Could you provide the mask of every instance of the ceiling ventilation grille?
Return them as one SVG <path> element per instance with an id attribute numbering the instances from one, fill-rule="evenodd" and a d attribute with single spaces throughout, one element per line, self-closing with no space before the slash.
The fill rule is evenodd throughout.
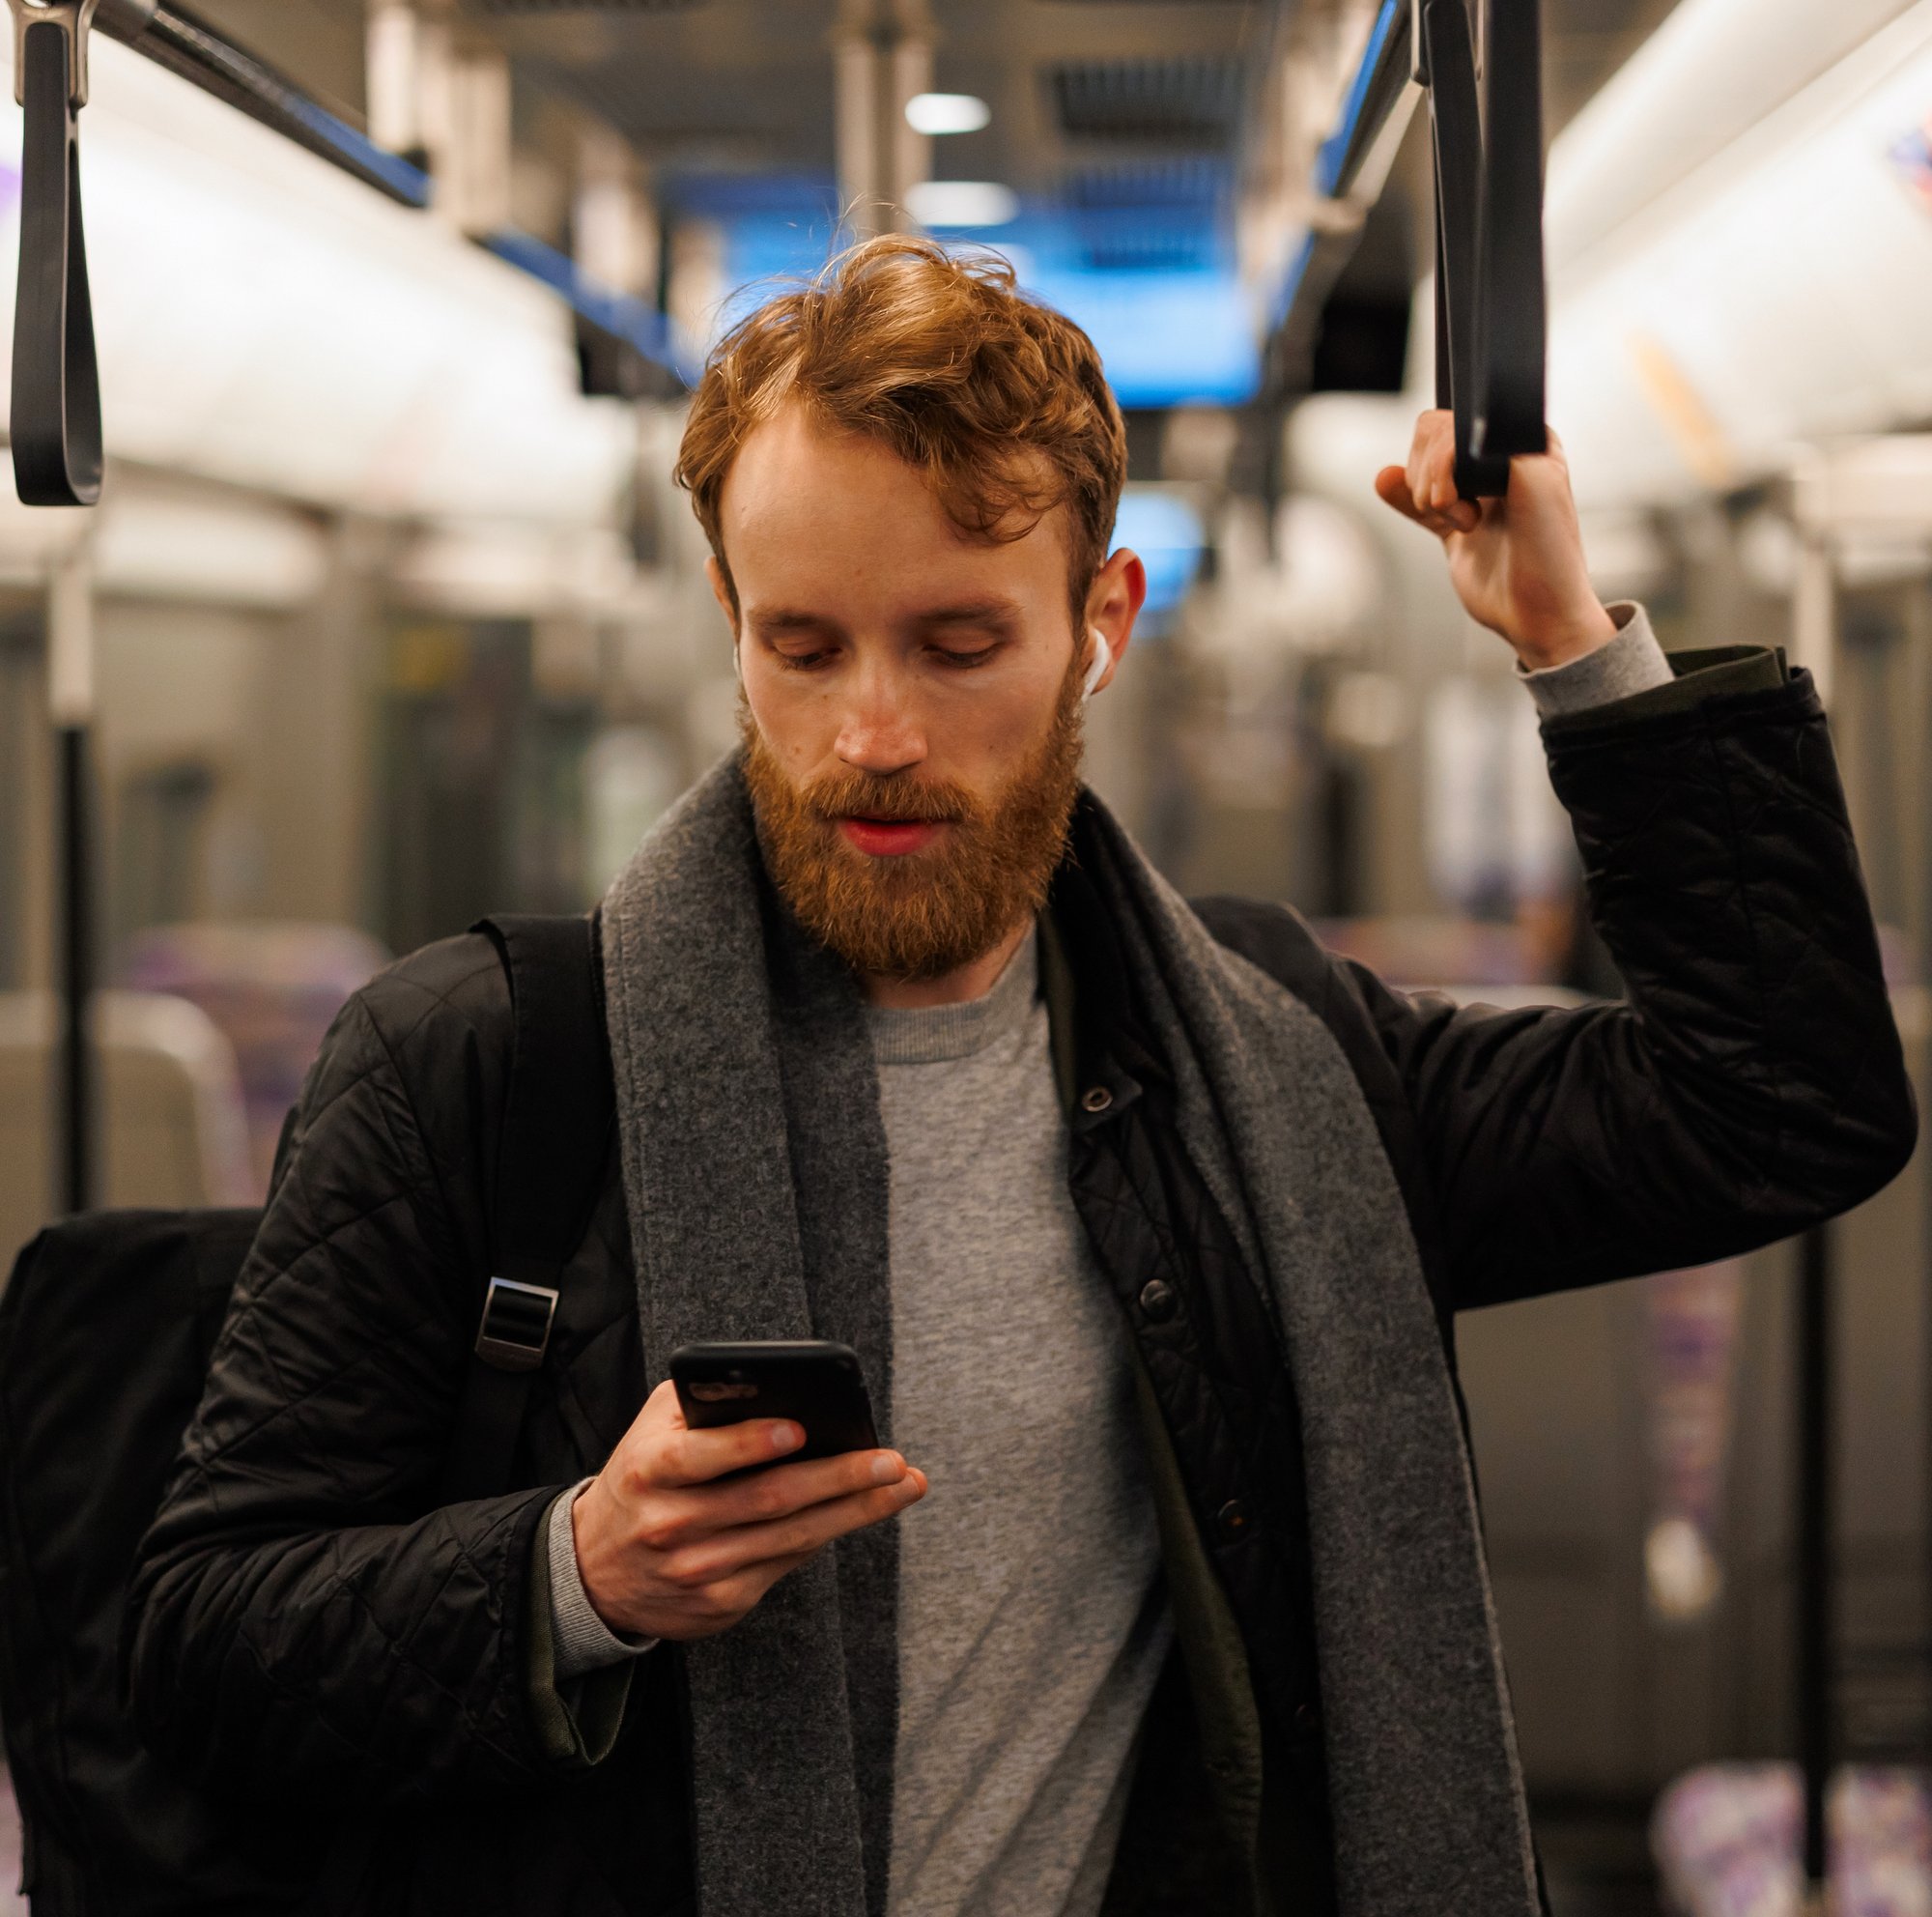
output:
<path id="1" fill-rule="evenodd" d="M 1090 270 L 1113 272 L 1198 272 L 1222 265 L 1225 249 L 1212 231 L 1169 221 L 1130 221 L 1123 218 L 1095 223 L 1082 233 L 1080 261 Z"/>
<path id="2" fill-rule="evenodd" d="M 1157 208 L 1212 210 L 1226 200 L 1232 188 L 1232 170 L 1221 160 L 1204 156 L 1075 169 L 1065 176 L 1063 194 L 1071 205 L 1084 209 Z"/>
<path id="3" fill-rule="evenodd" d="M 1088 267 L 1111 271 L 1188 271 L 1221 265 L 1226 251 L 1227 216 L 1232 185 L 1232 168 L 1216 158 L 1200 157 L 1080 169 L 1066 175 L 1062 187 Z"/>
<path id="4" fill-rule="evenodd" d="M 1240 107 L 1242 65 L 1234 57 L 1201 56 L 1129 61 L 1063 63 L 1046 70 L 1061 129 L 1069 136 L 1217 148 L 1227 145 L 1234 136 Z"/>

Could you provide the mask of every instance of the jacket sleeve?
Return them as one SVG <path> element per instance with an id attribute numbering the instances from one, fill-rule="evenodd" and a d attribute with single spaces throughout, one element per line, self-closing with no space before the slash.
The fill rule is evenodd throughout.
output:
<path id="1" fill-rule="evenodd" d="M 1593 919 L 1627 985 L 1626 1001 L 1595 1008 L 1505 1013 L 1392 991 L 1358 965 L 1337 965 L 1330 988 L 1359 996 L 1400 1078 L 1435 1204 L 1455 1305 L 1483 1304 L 1731 1256 L 1827 1219 L 1869 1196 L 1903 1169 L 1916 1144 L 1916 1111 L 1826 722 L 1807 674 L 1766 672 L 1775 655 L 1710 655 L 1706 697 L 1696 655 L 1676 655 L 1677 684 L 1545 725 L 1552 780 L 1575 823 Z"/>
<path id="2" fill-rule="evenodd" d="M 507 1018 L 507 990 L 489 942 L 474 937 L 429 948 L 367 987 L 339 1016 L 307 1081 L 256 1241 L 239 1279 L 200 1403 L 134 1571 L 125 1645 L 132 1702 L 150 1744 L 240 1790 L 386 1803 L 492 1792 L 556 1764 L 534 1727 L 526 1687 L 529 1559 L 555 1485 L 437 1509 L 437 1492 L 482 1291 L 485 1173 L 501 1102 L 502 1045 L 486 1042 L 494 992 Z"/>

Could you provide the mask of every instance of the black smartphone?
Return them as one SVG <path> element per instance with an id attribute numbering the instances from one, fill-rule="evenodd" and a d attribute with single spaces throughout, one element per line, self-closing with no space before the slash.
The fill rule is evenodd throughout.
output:
<path id="1" fill-rule="evenodd" d="M 801 1425 L 807 1437 L 802 1447 L 780 1462 L 809 1460 L 879 1445 L 860 1359 L 850 1347 L 835 1341 L 810 1339 L 693 1343 L 672 1352 L 668 1366 L 688 1427 L 713 1428 L 754 1418 L 790 1418 Z"/>

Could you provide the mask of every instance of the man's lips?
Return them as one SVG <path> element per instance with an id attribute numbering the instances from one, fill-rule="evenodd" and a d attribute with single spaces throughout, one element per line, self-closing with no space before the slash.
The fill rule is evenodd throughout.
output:
<path id="1" fill-rule="evenodd" d="M 919 851 L 932 843 L 944 828 L 944 821 L 875 819 L 858 815 L 844 815 L 838 820 L 838 830 L 853 846 L 865 853 L 880 856 L 901 855 Z"/>

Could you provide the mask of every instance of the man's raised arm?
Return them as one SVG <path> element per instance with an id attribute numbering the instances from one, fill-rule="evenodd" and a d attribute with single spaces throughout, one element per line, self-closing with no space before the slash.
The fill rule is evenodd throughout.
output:
<path id="1" fill-rule="evenodd" d="M 1341 967 L 1334 985 L 1360 995 L 1401 1077 L 1437 1200 L 1457 1303 L 1478 1304 L 1726 1256 L 1793 1233 L 1860 1203 L 1903 1169 L 1916 1142 L 1916 1111 L 1824 714 L 1806 673 L 1787 672 L 1774 647 L 1660 655 L 1640 616 L 1612 617 L 1589 590 L 1562 453 L 1516 462 L 1508 500 L 1472 504 L 1455 500 L 1448 415 L 1425 415 L 1408 467 L 1386 469 L 1377 483 L 1383 500 L 1443 537 L 1453 582 L 1471 615 L 1511 641 L 1541 707 L 1553 783 L 1576 826 L 1593 920 L 1628 986 L 1625 1003 L 1584 1010 L 1502 1013 L 1393 992 L 1357 966 Z"/>

